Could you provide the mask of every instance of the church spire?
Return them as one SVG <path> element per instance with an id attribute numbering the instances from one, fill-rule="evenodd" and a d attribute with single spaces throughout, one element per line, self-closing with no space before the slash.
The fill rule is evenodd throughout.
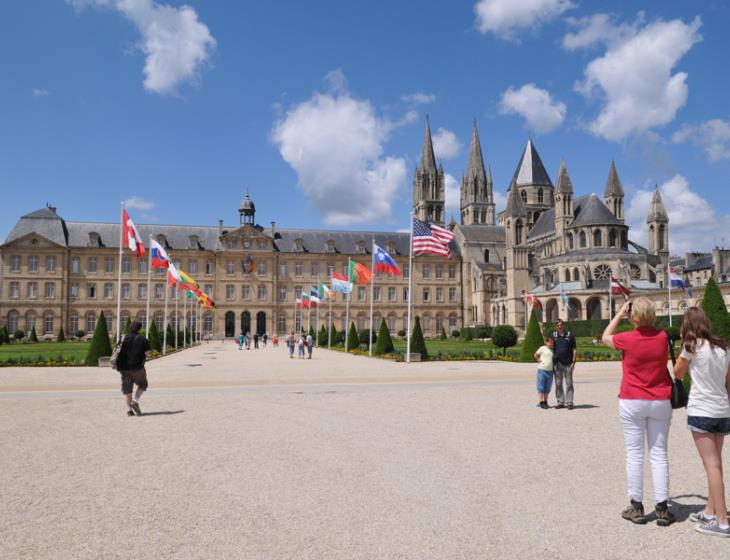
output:
<path id="1" fill-rule="evenodd" d="M 618 175 L 614 160 L 612 160 L 608 178 L 606 184 L 604 194 L 604 199 L 611 197 L 619 196 L 624 197 L 624 191 L 620 179 Z"/>
<path id="2" fill-rule="evenodd" d="M 668 215 L 663 203 L 658 185 L 657 185 L 654 192 L 647 220 L 647 223 L 656 222 L 668 222 Z"/>
<path id="3" fill-rule="evenodd" d="M 486 182 L 486 175 L 484 162 L 477 128 L 476 119 L 473 120 L 471 145 L 470 150 L 466 175 L 469 177 L 473 177 L 481 179 Z"/>
<path id="4" fill-rule="evenodd" d="M 434 223 L 443 226 L 445 218 L 445 184 L 444 171 L 441 165 L 437 168 L 431 135 L 429 119 L 426 115 L 425 135 L 421 161 L 415 172 L 413 182 L 413 205 L 415 216 L 420 220 Z"/>
<path id="5" fill-rule="evenodd" d="M 436 170 L 436 160 L 434 152 L 430 127 L 430 123 L 428 115 L 426 115 L 426 124 L 425 135 L 422 153 L 420 169 L 423 170 Z"/>
<path id="6" fill-rule="evenodd" d="M 488 177 L 486 172 L 476 122 L 474 118 L 472 129 L 472 137 L 466 173 L 462 176 L 461 189 L 461 221 L 463 225 L 494 225 L 494 208 L 492 192 L 491 169 Z"/>

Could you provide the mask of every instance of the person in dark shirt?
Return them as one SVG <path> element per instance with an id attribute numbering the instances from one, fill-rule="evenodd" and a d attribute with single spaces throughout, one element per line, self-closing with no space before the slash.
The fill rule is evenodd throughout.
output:
<path id="1" fill-rule="evenodd" d="M 556 330 L 551 334 L 554 342 L 553 370 L 556 390 L 556 398 L 557 402 L 556 409 L 560 409 L 566 407 L 571 411 L 574 407 L 574 398 L 573 375 L 576 358 L 576 341 L 574 336 L 570 331 L 566 331 L 562 320 L 558 319 L 556 323 Z"/>
<path id="2" fill-rule="evenodd" d="M 140 398 L 148 387 L 147 377 L 145 368 L 146 354 L 151 348 L 148 339 L 139 333 L 143 325 L 138 320 L 131 324 L 130 333 L 123 338 L 120 358 L 122 366 L 120 370 L 122 391 L 128 408 L 127 416 L 142 415 L 139 403 Z M 136 383 L 137 388 L 133 396 L 133 388 Z"/>

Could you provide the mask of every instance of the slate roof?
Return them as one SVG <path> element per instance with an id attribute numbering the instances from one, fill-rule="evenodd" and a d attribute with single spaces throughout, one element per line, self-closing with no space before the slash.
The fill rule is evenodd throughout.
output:
<path id="1" fill-rule="evenodd" d="M 531 139 L 529 139 L 520 159 L 512 179 L 518 186 L 531 185 L 540 185 L 552 187 L 553 186 L 549 176 L 533 144 Z"/>
<path id="2" fill-rule="evenodd" d="M 528 233 L 528 239 L 531 239 L 554 233 L 555 231 L 555 208 L 551 208 L 541 213 L 538 219 Z"/>
<path id="3" fill-rule="evenodd" d="M 277 229 L 275 237 L 276 248 L 281 252 L 295 252 L 295 243 L 298 238 L 302 240 L 303 253 L 326 253 L 326 245 L 329 240 L 334 241 L 335 253 L 350 254 L 357 254 L 358 242 L 364 242 L 366 254 L 371 255 L 371 245 L 373 238 L 376 244 L 387 250 L 388 244 L 392 242 L 395 246 L 395 256 L 409 255 L 410 232 L 337 231 L 331 230 L 282 229 Z M 454 242 L 449 245 L 453 253 L 459 254 L 458 248 Z M 265 228 L 264 233 L 270 236 L 272 231 Z"/>
<path id="4" fill-rule="evenodd" d="M 527 211 L 519 192 L 514 179 L 507 194 L 507 203 L 504 211 L 506 216 L 511 216 L 518 217 L 527 215 Z"/>
<path id="5" fill-rule="evenodd" d="M 595 194 L 583 195 L 574 201 L 574 218 L 569 227 L 577 226 L 598 225 L 622 225 L 621 223 L 605 205 Z"/>
<path id="6" fill-rule="evenodd" d="M 64 222 L 56 213 L 53 209 L 46 207 L 22 216 L 8 236 L 5 243 L 8 243 L 32 233 L 36 233 L 61 246 L 66 246 L 68 233 Z"/>
<path id="7" fill-rule="evenodd" d="M 486 225 L 458 225 L 456 226 L 468 242 L 497 243 L 505 243 L 505 228 L 500 226 Z"/>
<path id="8" fill-rule="evenodd" d="M 684 272 L 689 272 L 703 270 L 712 268 L 713 264 L 712 254 L 702 256 L 698 259 L 691 265 L 684 268 Z"/>
<path id="9" fill-rule="evenodd" d="M 607 181 L 604 192 L 604 197 L 615 196 L 624 196 L 624 193 L 622 185 L 616 169 L 615 163 L 612 159 L 612 161 Z"/>

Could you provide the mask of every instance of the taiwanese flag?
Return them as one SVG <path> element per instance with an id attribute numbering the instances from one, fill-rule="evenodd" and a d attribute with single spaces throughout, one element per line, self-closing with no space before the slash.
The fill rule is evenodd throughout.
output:
<path id="1" fill-rule="evenodd" d="M 159 243 L 154 240 L 151 240 L 151 259 L 153 268 L 164 269 L 168 269 L 170 262 L 170 260 L 163 247 Z"/>
<path id="2" fill-rule="evenodd" d="M 122 248 L 128 248 L 134 252 L 138 260 L 145 254 L 145 249 L 140 236 L 136 227 L 129 216 L 126 210 L 122 209 Z"/>
<path id="3" fill-rule="evenodd" d="M 402 273 L 394 259 L 384 250 L 380 246 L 374 245 L 375 252 L 374 257 L 374 268 L 376 272 L 381 272 L 392 275 L 402 275 Z"/>

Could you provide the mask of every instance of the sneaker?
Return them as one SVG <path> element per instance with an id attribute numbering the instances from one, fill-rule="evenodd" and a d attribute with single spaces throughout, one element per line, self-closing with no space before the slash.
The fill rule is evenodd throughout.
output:
<path id="1" fill-rule="evenodd" d="M 139 406 L 139 403 L 133 401 L 130 406 L 131 406 L 132 409 L 137 416 L 141 416 L 142 415 L 141 410 Z"/>
<path id="2" fill-rule="evenodd" d="M 574 409 L 574 405 L 571 403 L 567 405 L 567 409 L 569 410 L 573 410 Z"/>
<path id="3" fill-rule="evenodd" d="M 554 407 L 557 409 L 561 409 L 565 407 L 564 404 L 560 403 L 559 403 Z"/>
<path id="4" fill-rule="evenodd" d="M 689 519 L 691 522 L 710 523 L 715 520 L 715 517 L 710 518 L 706 516 L 705 511 L 703 510 L 696 513 L 692 513 L 689 515 Z"/>
<path id="5" fill-rule="evenodd" d="M 545 401 L 539 403 L 540 408 L 544 409 L 548 409 L 549 407 L 547 403 L 547 402 L 543 402 Z"/>
<path id="6" fill-rule="evenodd" d="M 695 526 L 695 530 L 702 533 L 713 536 L 724 537 L 730 537 L 730 527 L 726 528 L 720 528 L 716 519 L 713 522 L 700 524 Z"/>
<path id="7" fill-rule="evenodd" d="M 127 416 L 134 416 L 135 414 L 134 412 L 130 407 L 127 412 Z"/>
<path id="8" fill-rule="evenodd" d="M 655 511 L 657 525 L 665 527 L 670 525 L 676 521 L 676 517 L 668 510 L 668 508 L 665 501 L 660 504 L 657 504 Z"/>
<path id="9" fill-rule="evenodd" d="M 632 501 L 628 507 L 622 511 L 621 516 L 625 519 L 637 524 L 647 524 L 647 518 L 644 513 L 643 503 Z"/>

